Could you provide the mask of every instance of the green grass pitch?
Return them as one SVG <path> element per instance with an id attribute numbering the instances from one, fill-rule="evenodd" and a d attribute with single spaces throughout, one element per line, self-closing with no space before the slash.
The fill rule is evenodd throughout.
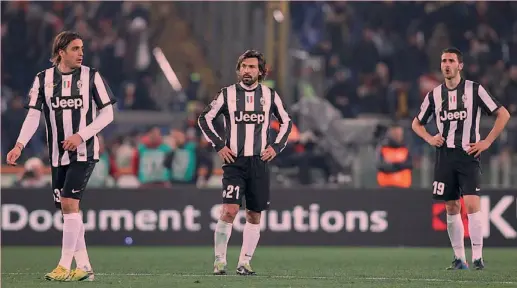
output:
<path id="1" fill-rule="evenodd" d="M 446 271 L 445 267 L 451 263 L 452 249 L 440 248 L 364 248 L 340 247 L 258 247 L 252 265 L 258 275 L 249 277 L 236 276 L 235 271 L 240 247 L 231 247 L 228 254 L 229 276 L 211 276 L 213 260 L 212 247 L 129 247 L 89 247 L 89 253 L 96 275 L 95 282 L 56 283 L 44 280 L 43 275 L 56 267 L 60 252 L 60 247 L 2 247 L 2 287 L 17 287 L 23 288 L 42 287 L 104 287 L 122 288 L 135 287 L 234 287 L 238 288 L 265 287 L 404 287 L 517 287 L 517 249 L 485 248 L 484 255 L 487 268 L 483 271 Z M 470 259 L 470 250 L 466 255 Z"/>

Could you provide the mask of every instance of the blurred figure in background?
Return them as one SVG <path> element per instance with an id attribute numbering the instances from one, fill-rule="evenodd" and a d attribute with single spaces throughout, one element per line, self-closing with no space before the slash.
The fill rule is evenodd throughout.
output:
<path id="1" fill-rule="evenodd" d="M 23 106 L 24 105 L 23 100 L 21 96 L 16 94 L 9 102 L 9 107 L 6 111 L 2 113 L 2 141 L 3 151 L 8 152 L 10 148 L 15 146 L 18 135 L 27 114 Z M 30 157 L 30 153 L 22 154 L 20 161 L 22 162 Z M 27 146 L 32 146 L 33 143 L 31 143 Z"/>
<path id="2" fill-rule="evenodd" d="M 41 159 L 33 157 L 27 160 L 24 165 L 24 171 L 21 177 L 15 185 L 19 187 L 28 188 L 39 188 L 50 187 L 51 185 L 50 179 L 47 177 L 45 177 L 45 170 L 44 172 L 45 167 Z"/>
<path id="3" fill-rule="evenodd" d="M 509 78 L 508 82 L 505 87 L 502 97 L 502 104 L 508 107 L 508 111 L 509 111 L 511 115 L 517 115 L 517 62 L 509 67 Z"/>
<path id="4" fill-rule="evenodd" d="M 196 186 L 200 188 L 206 186 L 213 172 L 214 166 L 213 147 L 209 143 L 204 137 L 199 137 L 199 144 L 196 151 L 197 166 L 196 179 Z"/>
<path id="5" fill-rule="evenodd" d="M 105 145 L 104 137 L 98 134 L 99 144 L 99 161 L 96 165 L 90 177 L 90 181 L 88 182 L 87 187 L 113 187 L 115 183 L 114 180 L 117 176 L 117 170 L 115 162 L 106 148 Z"/>
<path id="6" fill-rule="evenodd" d="M 160 187 L 167 187 L 170 179 L 170 172 L 162 165 L 165 159 L 167 154 L 172 151 L 171 147 L 167 144 L 163 142 L 161 132 L 158 127 L 152 127 L 140 140 L 135 150 L 134 149 L 132 169 L 135 176 L 136 176 L 143 187 L 147 186 Z"/>
<path id="7" fill-rule="evenodd" d="M 382 141 L 378 149 L 377 167 L 378 171 L 377 176 L 377 180 L 380 187 L 388 187 L 407 188 L 411 187 L 412 177 L 412 160 L 409 149 L 404 142 L 404 131 L 402 127 L 395 124 L 388 131 L 387 138 Z"/>
<path id="8" fill-rule="evenodd" d="M 188 140 L 184 132 L 177 130 L 171 130 L 171 138 L 174 139 L 174 145 L 171 151 L 167 154 L 163 163 L 164 168 L 169 172 L 171 183 L 186 183 L 184 184 L 194 183 L 196 171 L 196 142 L 191 137 Z"/>
<path id="9" fill-rule="evenodd" d="M 115 160 L 115 163 L 119 170 L 122 169 L 132 169 L 134 153 L 134 147 L 136 147 L 136 143 L 139 139 L 137 131 L 134 131 L 128 135 L 123 135 L 116 138 L 113 143 L 111 148 L 113 156 Z"/>

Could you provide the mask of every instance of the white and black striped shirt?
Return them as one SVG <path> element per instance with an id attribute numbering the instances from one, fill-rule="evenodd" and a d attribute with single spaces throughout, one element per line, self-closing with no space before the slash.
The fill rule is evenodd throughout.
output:
<path id="1" fill-rule="evenodd" d="M 439 85 L 427 94 L 422 104 L 417 118 L 421 125 L 425 125 L 434 117 L 440 134 L 444 137 L 448 148 L 459 148 L 468 151 L 469 147 L 468 144 L 480 141 L 480 135 L 479 131 L 481 112 L 490 115 L 500 108 L 501 104 L 492 96 L 487 91 L 483 86 L 478 83 L 471 81 L 462 79 L 456 88 L 452 89 L 448 89 L 445 84 Z"/>
<path id="2" fill-rule="evenodd" d="M 246 87 L 244 84 L 240 83 L 223 88 L 216 98 L 202 113 L 198 119 L 198 123 L 205 137 L 213 146 L 218 151 L 225 146 L 229 147 L 237 156 L 258 156 L 269 144 L 278 154 L 285 148 L 292 125 L 291 119 L 279 95 L 272 89 L 264 85 L 259 84 L 253 89 Z M 279 132 L 275 140 L 270 139 L 269 131 L 271 115 L 274 115 L 281 123 Z M 220 114 L 224 115 L 225 137 L 225 141 L 220 137 L 214 128 L 213 122 Z"/>
<path id="3" fill-rule="evenodd" d="M 55 167 L 68 165 L 75 161 L 83 162 L 99 160 L 99 141 L 96 134 L 113 120 L 113 110 L 112 106 L 116 101 L 111 90 L 104 79 L 95 69 L 83 65 L 69 73 L 62 73 L 54 66 L 37 74 L 29 94 L 29 103 L 25 106 L 30 110 L 23 125 L 18 141 L 24 145 L 30 140 L 37 128 L 41 110 L 45 118 L 49 154 L 51 165 Z M 76 151 L 64 151 L 62 141 L 76 133 L 80 135 L 84 141 L 78 146 Z"/>

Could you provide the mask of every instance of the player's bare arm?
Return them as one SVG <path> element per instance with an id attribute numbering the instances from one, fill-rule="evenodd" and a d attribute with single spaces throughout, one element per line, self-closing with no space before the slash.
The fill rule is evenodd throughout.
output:
<path id="1" fill-rule="evenodd" d="M 7 156 L 7 164 L 13 166 L 17 165 L 16 160 L 20 157 L 23 150 L 38 129 L 41 113 L 40 109 L 41 103 L 39 92 L 38 81 L 37 76 L 32 87 L 29 94 L 29 110 L 23 123 L 20 132 L 17 142 Z"/>
<path id="2" fill-rule="evenodd" d="M 434 135 L 429 134 L 424 126 L 415 118 L 412 123 L 412 128 L 415 133 L 420 137 L 424 139 L 429 145 L 436 147 L 441 147 L 443 144 L 445 140 L 441 135 L 440 133 L 437 134 L 433 136 Z"/>
<path id="3" fill-rule="evenodd" d="M 484 151 L 488 149 L 491 145 L 497 138 L 504 129 L 506 125 L 510 118 L 510 115 L 508 111 L 505 107 L 501 107 L 495 112 L 496 116 L 496 120 L 492 129 L 486 138 L 476 143 L 469 143 L 470 148 L 467 153 L 471 155 L 474 154 L 475 157 L 477 157 Z"/>

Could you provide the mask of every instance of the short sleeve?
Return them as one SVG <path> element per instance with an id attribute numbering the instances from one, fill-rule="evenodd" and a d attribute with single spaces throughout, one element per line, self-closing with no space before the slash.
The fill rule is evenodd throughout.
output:
<path id="1" fill-rule="evenodd" d="M 427 124 L 432 118 L 434 114 L 434 103 L 431 99 L 431 95 L 429 92 L 424 99 L 420 107 L 420 110 L 416 118 L 417 118 L 420 124 L 423 125 Z"/>
<path id="2" fill-rule="evenodd" d="M 42 89 L 40 75 L 42 74 L 38 74 L 35 78 L 35 79 L 31 88 L 29 92 L 27 105 L 26 103 L 25 108 L 28 109 L 32 108 L 41 111 L 42 109 L 43 104 L 44 100 L 44 95 Z"/>
<path id="3" fill-rule="evenodd" d="M 99 110 L 111 104 L 115 104 L 116 100 L 109 86 L 105 80 L 100 74 L 99 72 L 95 72 L 94 77 L 94 81 L 93 98 Z"/>
<path id="4" fill-rule="evenodd" d="M 477 96 L 478 98 L 478 102 L 483 111 L 488 115 L 492 114 L 501 107 L 501 105 L 496 98 L 491 95 L 482 85 L 479 85 Z"/>

